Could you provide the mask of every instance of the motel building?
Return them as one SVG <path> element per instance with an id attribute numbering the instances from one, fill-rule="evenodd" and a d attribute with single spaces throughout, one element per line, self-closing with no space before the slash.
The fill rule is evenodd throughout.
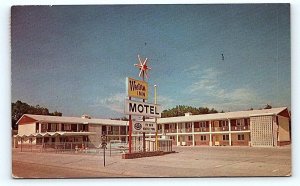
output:
<path id="1" fill-rule="evenodd" d="M 186 113 L 185 116 L 178 117 L 162 118 L 158 119 L 158 125 L 159 133 L 167 136 L 178 146 L 241 146 L 270 147 L 290 144 L 290 115 L 288 110 L 285 106 L 281 108 L 276 108 L 260 110 L 254 110 L 233 112 L 197 115 L 191 115 L 191 113 Z"/>
<path id="2" fill-rule="evenodd" d="M 286 107 L 276 108 L 260 110 L 255 110 L 221 113 L 198 115 L 193 115 L 187 112 L 185 116 L 164 118 L 157 118 L 158 135 L 161 140 L 167 139 L 171 139 L 173 145 L 182 146 L 242 146 L 265 147 L 272 147 L 290 144 L 290 114 Z M 109 140 L 117 140 L 128 143 L 128 121 L 113 120 L 107 119 L 97 119 L 91 118 L 86 115 L 79 117 L 52 116 L 24 114 L 18 121 L 18 134 L 14 136 L 14 147 L 17 148 L 22 144 L 23 147 L 29 146 L 47 146 L 56 148 L 58 144 L 64 144 L 64 148 L 78 148 L 87 147 L 92 148 L 99 147 L 101 142 L 101 137 L 104 133 Z M 156 137 L 154 133 L 147 133 L 147 138 L 152 140 Z M 140 134 L 133 134 L 135 140 L 139 139 Z"/>
<path id="3" fill-rule="evenodd" d="M 78 148 L 88 147 L 92 148 L 99 147 L 101 142 L 101 136 L 104 134 L 108 136 L 108 141 L 113 140 L 126 141 L 128 122 L 126 121 L 115 120 L 105 119 L 93 119 L 86 115 L 84 115 L 81 117 L 62 117 L 58 116 L 38 115 L 25 114 L 17 121 L 18 127 L 18 134 L 14 138 L 14 146 L 18 147 L 22 144 L 23 147 L 28 147 L 33 145 L 36 147 L 46 147 L 44 146 L 55 148 L 62 144 L 65 146 L 62 148 L 67 148 L 71 149 Z"/>

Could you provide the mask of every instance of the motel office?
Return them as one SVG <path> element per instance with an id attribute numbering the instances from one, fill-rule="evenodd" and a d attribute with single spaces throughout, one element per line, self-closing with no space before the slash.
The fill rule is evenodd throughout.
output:
<path id="1" fill-rule="evenodd" d="M 287 107 L 268 109 L 232 112 L 200 115 L 192 115 L 187 112 L 185 116 L 165 118 L 158 118 L 158 134 L 160 138 L 167 138 L 172 139 L 174 145 L 181 146 L 271 146 L 269 147 L 290 144 L 290 116 Z M 102 134 L 106 134 L 109 140 L 118 140 L 127 142 L 128 136 L 128 121 L 124 121 L 105 119 L 93 119 L 87 116 L 77 117 L 62 117 L 24 114 L 18 121 L 18 134 L 14 137 L 16 147 L 19 143 L 36 145 L 47 144 L 52 145 L 59 142 L 77 142 L 82 143 L 87 142 L 95 146 L 99 146 Z M 154 134 L 147 134 L 147 138 L 154 138 Z M 140 134 L 133 134 L 134 137 Z"/>

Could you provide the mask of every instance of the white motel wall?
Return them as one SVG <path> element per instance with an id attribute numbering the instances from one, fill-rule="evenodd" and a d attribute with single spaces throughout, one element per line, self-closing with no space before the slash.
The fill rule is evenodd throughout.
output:
<path id="1" fill-rule="evenodd" d="M 200 115 L 196 115 L 186 114 L 186 116 L 163 118 L 158 118 L 158 134 L 160 138 L 166 139 L 172 139 L 174 145 L 203 146 L 268 146 L 270 147 L 290 144 L 290 117 L 288 109 L 285 107 L 268 109 L 232 112 Z M 98 147 L 101 142 L 101 135 L 105 133 L 109 140 L 119 140 L 127 143 L 128 135 L 128 121 L 124 121 L 105 119 L 95 119 L 84 116 L 80 117 L 64 117 L 25 114 L 18 120 L 18 134 L 14 136 L 14 146 L 18 147 L 21 143 L 26 146 L 26 144 L 35 145 L 47 145 L 55 147 L 56 144 L 61 142 L 82 143 L 87 142 L 94 147 Z M 148 133 L 146 138 L 154 138 L 155 133 Z M 139 134 L 133 134 L 133 136 L 139 136 Z"/>

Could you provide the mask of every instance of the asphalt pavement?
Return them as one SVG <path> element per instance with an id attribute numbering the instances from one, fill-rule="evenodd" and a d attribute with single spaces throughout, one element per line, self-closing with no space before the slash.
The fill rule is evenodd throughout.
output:
<path id="1" fill-rule="evenodd" d="M 284 147 L 266 148 L 242 147 L 174 147 L 175 153 L 159 156 L 134 159 L 121 159 L 121 154 L 106 155 L 106 165 L 104 168 L 103 159 L 103 154 L 86 155 L 84 154 L 64 154 L 31 152 L 20 152 L 19 149 L 13 149 L 12 158 L 12 176 L 15 178 L 96 178 L 119 177 L 215 177 L 266 176 L 291 176 L 291 149 L 289 145 Z"/>

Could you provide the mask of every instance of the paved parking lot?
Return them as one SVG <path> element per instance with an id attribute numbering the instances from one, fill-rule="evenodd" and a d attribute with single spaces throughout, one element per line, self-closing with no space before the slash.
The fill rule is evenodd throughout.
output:
<path id="1" fill-rule="evenodd" d="M 162 156 L 151 157 L 136 159 L 121 159 L 121 155 L 106 156 L 106 167 L 103 167 L 103 158 L 102 154 L 92 155 L 65 154 L 45 153 L 18 152 L 20 150 L 13 150 L 12 161 L 13 176 L 27 178 L 67 178 L 94 177 L 204 177 L 227 176 L 291 176 L 291 150 L 289 145 L 284 147 L 272 148 L 236 147 L 174 147 L 175 153 Z"/>

